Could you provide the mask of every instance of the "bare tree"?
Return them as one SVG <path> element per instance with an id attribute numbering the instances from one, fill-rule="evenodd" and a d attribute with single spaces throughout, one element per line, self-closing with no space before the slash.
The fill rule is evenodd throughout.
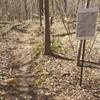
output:
<path id="1" fill-rule="evenodd" d="M 39 18 L 40 15 L 40 25 L 42 25 L 42 21 L 43 9 L 43 1 L 45 0 L 0 0 L 0 20 L 4 21 L 7 20 L 13 21 L 16 20 L 21 20 L 19 21 L 24 20 L 33 19 L 35 15 Z M 63 8 L 65 13 L 67 13 L 67 15 L 71 16 L 76 15 L 77 9 L 80 5 L 78 4 L 82 4 L 83 7 L 87 6 L 86 5 L 86 1 L 88 0 L 58 0 L 59 4 L 60 2 L 60 7 Z M 54 15 L 58 15 L 59 17 L 59 13 L 57 12 L 59 12 L 55 5 L 56 5 L 55 0 L 50 0 L 51 4 L 50 2 L 50 8 L 51 20 L 51 24 L 52 24 Z M 91 0 L 90 7 L 100 6 L 100 0 Z"/>
<path id="2" fill-rule="evenodd" d="M 24 0 L 25 10 L 25 19 L 28 19 L 27 15 L 28 17 L 27 12 L 28 14 L 27 6 L 27 2 L 28 1 Z"/>
<path id="3" fill-rule="evenodd" d="M 54 0 L 51 0 L 52 11 L 50 23 L 52 26 L 53 22 L 53 19 L 55 14 L 54 7 Z"/>
<path id="4" fill-rule="evenodd" d="M 67 13 L 67 0 L 64 0 L 64 12 Z"/>
<path id="5" fill-rule="evenodd" d="M 51 51 L 50 48 L 50 32 L 49 19 L 49 0 L 45 0 L 45 49 L 44 54 L 49 55 Z"/>
<path id="6" fill-rule="evenodd" d="M 39 14 L 40 18 L 40 26 L 42 26 L 42 22 L 43 10 L 43 0 L 39 0 L 39 12 L 40 16 Z"/>

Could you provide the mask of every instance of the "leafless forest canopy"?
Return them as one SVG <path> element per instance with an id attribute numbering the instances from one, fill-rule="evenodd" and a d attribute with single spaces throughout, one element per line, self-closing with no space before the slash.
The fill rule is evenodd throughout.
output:
<path id="1" fill-rule="evenodd" d="M 21 20 L 32 19 L 35 17 L 33 16 L 38 16 L 39 14 L 39 0 L 0 0 L 0 20 L 11 20 L 9 21 L 17 20 Z M 77 8 L 83 6 L 87 5 L 86 4 L 86 0 L 68 0 L 67 4 L 65 4 L 66 2 L 66 0 L 56 0 L 59 1 L 59 4 L 61 8 L 66 10 L 67 8 L 67 12 L 65 12 L 69 15 L 73 15 L 77 12 Z M 56 5 L 55 0 L 49 0 L 50 10 L 52 16 L 53 11 L 57 17 L 57 11 L 58 13 Z M 98 0 L 91 0 L 91 4 L 90 5 L 91 7 L 100 6 L 100 1 Z M 53 5 L 53 9 L 52 8 Z M 52 3 L 53 1 L 53 4 Z M 43 8 L 44 10 L 44 7 Z"/>

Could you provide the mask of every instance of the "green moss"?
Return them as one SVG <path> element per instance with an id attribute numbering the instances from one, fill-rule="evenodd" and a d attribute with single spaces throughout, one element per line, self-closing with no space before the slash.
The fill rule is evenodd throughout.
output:
<path id="1" fill-rule="evenodd" d="M 42 85 L 44 81 L 44 80 L 41 79 L 37 79 L 33 81 L 33 85 L 35 86 L 39 86 L 38 87 Z"/>
<path id="2" fill-rule="evenodd" d="M 60 40 L 58 39 L 54 39 L 52 42 L 51 46 L 51 50 L 55 52 L 58 52 L 62 50 L 62 44 Z"/>
<path id="3" fill-rule="evenodd" d="M 36 55 L 38 55 L 42 52 L 43 48 L 43 43 L 38 43 L 36 47 L 33 49 L 33 53 Z"/>
<path id="4" fill-rule="evenodd" d="M 37 87 L 41 87 L 45 81 L 47 77 L 49 77 L 50 74 L 48 74 L 50 73 L 44 70 L 39 70 L 34 74 L 36 75 L 36 79 L 34 80 L 33 81 L 33 85 Z"/>

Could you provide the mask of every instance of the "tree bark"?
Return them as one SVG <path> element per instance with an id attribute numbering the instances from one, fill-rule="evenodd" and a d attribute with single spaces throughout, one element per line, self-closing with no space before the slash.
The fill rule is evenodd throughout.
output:
<path id="1" fill-rule="evenodd" d="M 25 15 L 26 13 L 25 17 L 26 21 L 28 18 L 28 14 L 27 16 L 28 12 L 27 7 L 27 2 L 28 1 L 24 0 L 25 10 Z"/>
<path id="2" fill-rule="evenodd" d="M 64 0 L 64 11 L 66 15 L 67 12 L 67 0 Z"/>
<path id="3" fill-rule="evenodd" d="M 51 3 L 52 8 L 52 12 L 50 21 L 50 25 L 53 25 L 53 20 L 55 11 L 54 10 L 54 0 L 52 0 Z"/>
<path id="4" fill-rule="evenodd" d="M 45 0 L 45 49 L 44 54 L 49 55 L 51 53 L 50 44 L 51 44 L 50 41 L 50 31 L 49 18 L 49 0 Z"/>
<path id="5" fill-rule="evenodd" d="M 40 16 L 39 14 L 40 18 L 40 26 L 42 26 L 42 22 L 43 10 L 43 0 L 39 0 L 39 12 Z"/>

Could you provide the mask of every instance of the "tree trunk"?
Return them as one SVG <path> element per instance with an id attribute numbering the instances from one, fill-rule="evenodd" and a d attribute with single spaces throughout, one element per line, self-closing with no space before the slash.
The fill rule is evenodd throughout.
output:
<path id="1" fill-rule="evenodd" d="M 25 10 L 25 15 L 26 13 L 25 17 L 26 21 L 28 19 L 28 15 L 26 14 L 28 14 L 27 5 L 27 0 L 24 0 Z"/>
<path id="2" fill-rule="evenodd" d="M 64 11 L 66 15 L 67 12 L 67 0 L 64 0 Z"/>
<path id="3" fill-rule="evenodd" d="M 39 0 L 39 12 L 40 16 L 39 14 L 40 18 L 40 26 L 42 26 L 42 22 L 43 10 L 43 0 Z"/>
<path id="4" fill-rule="evenodd" d="M 54 13 L 54 0 L 52 0 L 51 3 L 52 8 L 52 12 L 50 21 L 50 25 L 53 25 L 53 20 L 55 11 Z"/>
<path id="5" fill-rule="evenodd" d="M 49 18 L 49 0 L 45 0 L 45 49 L 44 54 L 49 55 L 51 51 L 50 48 L 50 31 Z"/>

